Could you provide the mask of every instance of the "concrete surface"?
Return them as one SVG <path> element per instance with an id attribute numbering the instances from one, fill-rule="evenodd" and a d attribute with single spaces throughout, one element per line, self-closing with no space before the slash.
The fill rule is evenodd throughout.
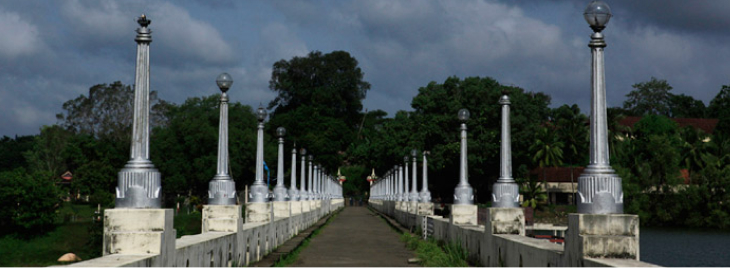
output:
<path id="1" fill-rule="evenodd" d="M 302 267 L 350 267 L 354 266 L 361 267 L 403 267 L 407 266 L 418 267 L 418 265 L 408 263 L 408 259 L 416 257 L 415 253 L 407 249 L 404 243 L 400 241 L 400 235 L 395 231 L 375 213 L 364 207 L 346 207 L 333 221 L 322 229 L 321 233 L 312 239 L 308 247 L 301 251 L 298 260 L 291 266 Z"/>
<path id="2" fill-rule="evenodd" d="M 263 203 L 250 203 L 246 204 L 246 223 L 250 223 L 269 222 L 272 218 L 271 212 L 272 213 L 271 209 L 272 203 L 270 202 Z"/>
<path id="3" fill-rule="evenodd" d="M 454 224 L 459 225 L 477 225 L 477 205 L 461 204 L 451 204 L 451 217 L 453 220 Z"/>

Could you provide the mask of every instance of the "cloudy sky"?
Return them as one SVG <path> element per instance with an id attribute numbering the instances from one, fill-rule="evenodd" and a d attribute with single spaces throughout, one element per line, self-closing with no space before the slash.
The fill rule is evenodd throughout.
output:
<path id="1" fill-rule="evenodd" d="M 578 104 L 585 113 L 589 109 L 590 89 L 590 51 L 587 45 L 591 31 L 582 16 L 588 0 L 508 1 L 79 1 L 0 1 L 0 136 L 37 134 L 41 125 L 56 123 L 55 114 L 61 112 L 63 102 L 87 93 L 92 85 L 120 80 L 125 84 L 133 84 L 134 74 L 136 17 L 145 12 L 152 21 L 151 68 L 151 87 L 163 99 L 179 104 L 189 97 L 208 95 L 219 92 L 213 81 L 220 72 L 229 72 L 234 79 L 230 100 L 252 105 L 266 104 L 276 96 L 267 87 L 274 61 L 305 55 L 312 50 L 326 52 L 345 49 L 356 58 L 372 86 L 363 105 L 370 110 L 381 109 L 392 115 L 398 110 L 411 110 L 410 101 L 419 88 L 432 81 L 442 82 L 449 76 L 490 76 L 505 84 L 511 84 L 551 95 L 553 108 L 565 104 Z M 724 84 L 730 84 L 730 1 L 698 0 L 691 1 L 655 0 L 633 1 L 607 0 L 614 15 L 606 30 L 606 65 L 608 106 L 620 106 L 633 84 L 655 77 L 668 80 L 675 94 L 684 93 L 708 103 Z"/>

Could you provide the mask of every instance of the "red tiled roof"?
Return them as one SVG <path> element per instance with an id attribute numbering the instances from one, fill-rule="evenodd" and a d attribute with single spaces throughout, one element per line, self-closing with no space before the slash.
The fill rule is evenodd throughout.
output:
<path id="1" fill-rule="evenodd" d="M 537 175 L 539 181 L 543 181 L 546 177 L 548 182 L 571 182 L 571 167 L 549 167 L 541 168 L 539 167 L 534 169 L 529 173 L 532 175 Z M 579 177 L 582 173 L 585 167 L 572 167 L 573 178 L 573 182 L 577 182 Z"/>
<path id="2" fill-rule="evenodd" d="M 702 130 L 708 134 L 712 134 L 715 128 L 719 121 L 718 119 L 689 118 L 669 118 L 676 122 L 680 127 L 691 126 Z M 642 117 L 628 116 L 619 121 L 619 124 L 629 127 L 633 127 Z"/>

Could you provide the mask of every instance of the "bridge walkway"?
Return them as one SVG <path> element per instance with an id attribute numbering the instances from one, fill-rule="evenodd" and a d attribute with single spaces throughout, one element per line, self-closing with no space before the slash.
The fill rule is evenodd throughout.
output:
<path id="1" fill-rule="evenodd" d="M 400 241 L 400 236 L 384 221 L 375 213 L 364 206 L 348 206 L 326 226 L 322 229 L 321 233 L 314 237 L 308 246 L 301 251 L 297 260 L 290 266 L 303 267 L 345 267 L 349 266 L 366 267 L 418 267 L 418 264 L 409 264 L 407 259 L 416 257 L 415 253 L 407 249 L 404 243 Z"/>

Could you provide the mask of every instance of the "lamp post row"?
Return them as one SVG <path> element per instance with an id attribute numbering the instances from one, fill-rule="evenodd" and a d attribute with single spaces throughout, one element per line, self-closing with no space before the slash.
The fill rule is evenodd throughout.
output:
<path id="1" fill-rule="evenodd" d="M 594 32 L 588 45 L 591 49 L 592 58 L 591 73 L 590 162 L 578 180 L 578 213 L 603 214 L 623 213 L 623 192 L 621 186 L 621 179 L 610 166 L 607 142 L 608 137 L 605 95 L 605 76 L 603 51 L 606 45 L 602 31 L 612 16 L 609 6 L 601 1 L 592 1 L 585 10 L 584 17 Z M 161 175 L 149 159 L 149 45 L 152 41 L 150 28 L 151 21 L 143 14 L 137 21 L 140 26 L 137 30 L 137 62 L 135 76 L 134 112 L 130 150 L 130 159 L 119 173 L 116 191 L 116 208 L 161 208 Z M 216 174 L 209 184 L 209 202 L 213 205 L 226 205 L 235 204 L 235 183 L 229 174 L 227 92 L 233 81 L 228 73 L 223 73 L 215 80 L 221 92 L 220 107 L 219 136 Z M 292 153 L 292 173 L 290 189 L 285 189 L 283 173 L 283 139 L 286 129 L 279 127 L 276 132 L 279 137 L 279 149 L 277 183 L 272 197 L 277 201 L 297 199 L 311 200 L 330 197 L 329 186 L 324 180 L 332 180 L 320 165 L 313 164 L 313 156 L 309 154 L 309 187 L 305 187 L 304 164 L 306 150 L 302 149 L 302 174 L 300 189 L 296 189 L 296 148 Z M 417 188 L 417 150 L 412 150 L 412 188 L 408 185 L 408 156 L 404 157 L 404 165 L 388 172 L 384 179 L 390 183 L 387 188 L 379 187 L 380 180 L 371 185 L 377 194 L 385 194 L 386 198 L 405 201 L 430 200 L 427 187 L 426 151 L 423 155 L 424 169 L 423 189 L 419 195 Z M 509 121 L 509 98 L 505 93 L 500 100 L 502 107 L 502 129 L 500 177 L 495 185 L 492 199 L 497 207 L 515 207 L 519 195 L 512 175 Z M 459 183 L 454 191 L 454 204 L 473 204 L 474 196 L 472 187 L 468 184 L 467 137 L 467 122 L 470 115 L 468 110 L 460 109 L 457 116 L 461 122 L 461 145 Z M 263 135 L 264 121 L 268 113 L 260 106 L 256 112 L 258 121 L 256 163 L 256 178 L 251 188 L 250 202 L 266 202 L 270 196 L 263 180 Z"/>
<path id="2" fill-rule="evenodd" d="M 578 179 L 578 193 L 577 212 L 584 214 L 623 214 L 623 195 L 621 179 L 610 166 L 609 158 L 606 107 L 606 97 L 604 61 L 603 51 L 606 45 L 602 31 L 612 16 L 609 6 L 602 1 L 594 0 L 589 4 L 584 13 L 584 17 L 593 31 L 589 45 L 592 54 L 591 75 L 591 99 L 589 164 Z M 518 187 L 512 177 L 510 121 L 510 100 L 506 93 L 501 97 L 499 102 L 502 106 L 502 116 L 500 162 L 500 176 L 493 188 L 492 200 L 495 207 L 517 207 L 519 195 Z M 461 122 L 461 147 L 459 183 L 454 191 L 454 204 L 473 204 L 473 190 L 468 182 L 466 122 L 469 118 L 469 110 L 461 109 L 458 113 L 458 117 Z M 389 199 L 389 190 L 381 186 L 382 181 L 393 180 L 392 171 L 388 171 L 385 177 L 372 183 L 373 199 Z M 398 200 L 406 200 L 406 197 L 397 186 L 397 194 Z M 424 178 L 427 171 L 425 153 L 424 155 Z M 422 192 L 421 200 L 425 199 Z"/>

